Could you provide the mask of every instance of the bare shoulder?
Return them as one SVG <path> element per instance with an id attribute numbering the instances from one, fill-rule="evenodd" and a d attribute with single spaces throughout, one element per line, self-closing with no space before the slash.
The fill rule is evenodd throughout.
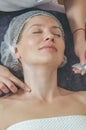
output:
<path id="1" fill-rule="evenodd" d="M 78 91 L 74 93 L 77 95 L 75 96 L 86 98 L 86 91 Z"/>
<path id="2" fill-rule="evenodd" d="M 61 89 L 61 93 L 63 96 L 67 95 L 65 96 L 69 96 L 75 100 L 76 98 L 76 100 L 81 102 L 85 104 L 86 104 L 86 91 L 72 91 L 61 88 L 60 91 Z"/>
<path id="3" fill-rule="evenodd" d="M 77 91 L 79 92 L 75 92 L 74 95 L 78 100 L 86 105 L 86 91 Z"/>
<path id="4" fill-rule="evenodd" d="M 65 96 L 66 95 L 74 94 L 76 92 L 68 90 L 63 88 L 59 88 L 61 95 Z"/>

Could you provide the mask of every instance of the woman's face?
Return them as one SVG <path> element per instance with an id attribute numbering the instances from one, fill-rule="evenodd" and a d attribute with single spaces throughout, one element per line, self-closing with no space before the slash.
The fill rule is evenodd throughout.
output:
<path id="1" fill-rule="evenodd" d="M 53 18 L 46 16 L 38 15 L 40 16 L 35 16 L 30 19 L 25 25 L 21 34 L 20 39 L 17 45 L 16 46 L 15 53 L 17 58 L 19 58 L 22 64 L 34 65 L 39 64 L 53 64 L 57 66 L 59 66 L 63 60 L 64 52 L 65 47 L 63 38 L 62 37 L 62 33 L 59 27 L 59 25 Z"/>

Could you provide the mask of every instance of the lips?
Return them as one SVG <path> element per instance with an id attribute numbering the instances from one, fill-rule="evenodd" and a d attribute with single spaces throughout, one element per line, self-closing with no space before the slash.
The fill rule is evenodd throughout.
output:
<path id="1" fill-rule="evenodd" d="M 55 46 L 51 46 L 48 45 L 44 46 L 43 46 L 39 48 L 39 50 L 46 49 L 51 49 L 57 51 L 57 48 Z"/>

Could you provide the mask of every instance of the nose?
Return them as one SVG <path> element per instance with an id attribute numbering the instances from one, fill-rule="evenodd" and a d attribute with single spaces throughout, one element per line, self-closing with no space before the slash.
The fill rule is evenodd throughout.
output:
<path id="1" fill-rule="evenodd" d="M 54 35 L 51 33 L 47 33 L 45 36 L 45 41 L 49 41 L 50 39 L 50 41 L 54 42 Z"/>

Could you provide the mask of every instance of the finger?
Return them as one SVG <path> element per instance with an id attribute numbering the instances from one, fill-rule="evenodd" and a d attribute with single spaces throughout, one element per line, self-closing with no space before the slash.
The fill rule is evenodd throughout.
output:
<path id="1" fill-rule="evenodd" d="M 11 75 L 10 80 L 16 84 L 17 86 L 24 90 L 26 90 L 30 92 L 32 90 L 28 87 L 30 86 L 28 86 L 20 80 L 14 76 L 12 76 Z"/>
<path id="2" fill-rule="evenodd" d="M 76 68 L 72 68 L 72 71 L 77 74 L 81 74 L 81 71 L 80 70 Z"/>
<path id="3" fill-rule="evenodd" d="M 86 74 L 86 71 L 82 71 L 76 68 L 74 68 L 72 69 L 74 73 L 83 75 Z"/>
<path id="4" fill-rule="evenodd" d="M 8 93 L 9 92 L 9 88 L 8 90 L 7 86 L 4 85 L 4 83 L 0 82 L 0 87 L 1 93 Z"/>
<path id="5" fill-rule="evenodd" d="M 17 88 L 14 83 L 5 77 L 2 77 L 1 75 L 0 80 L 0 81 L 4 83 L 4 85 L 8 87 L 8 88 L 11 92 L 16 93 L 18 89 Z"/>

